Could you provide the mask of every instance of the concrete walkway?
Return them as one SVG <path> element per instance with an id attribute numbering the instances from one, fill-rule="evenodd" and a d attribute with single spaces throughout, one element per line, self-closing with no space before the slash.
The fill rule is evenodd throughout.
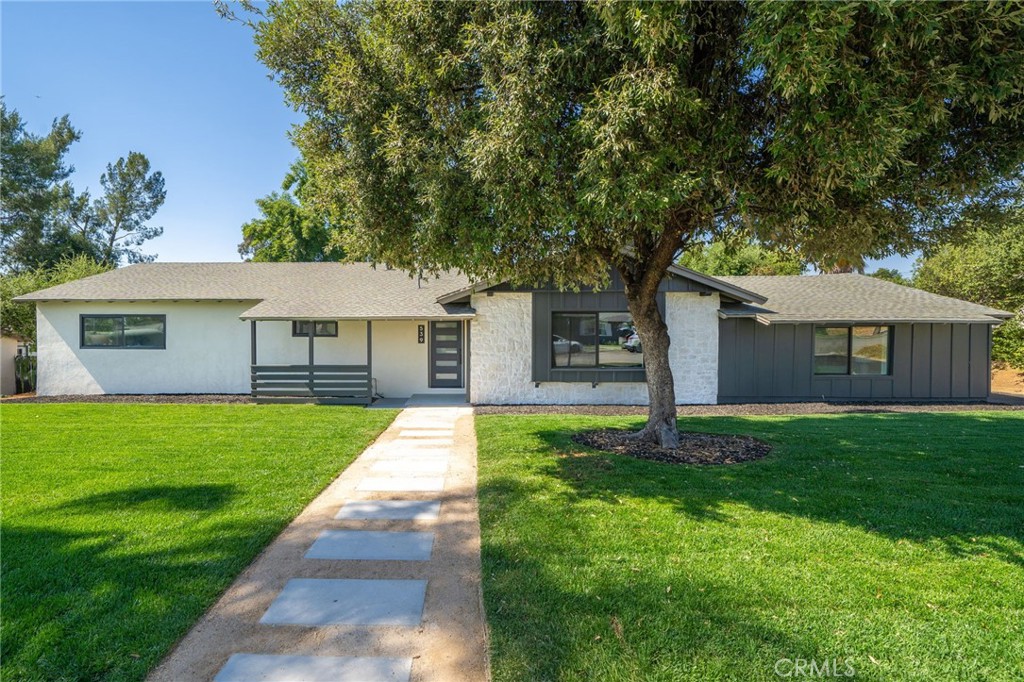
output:
<path id="1" fill-rule="evenodd" d="M 487 645 L 480 589 L 480 545 L 476 487 L 476 449 L 472 409 L 459 407 L 405 408 L 392 425 L 286 528 L 240 577 L 148 678 L 154 681 L 278 682 L 475 681 L 488 679 Z"/>

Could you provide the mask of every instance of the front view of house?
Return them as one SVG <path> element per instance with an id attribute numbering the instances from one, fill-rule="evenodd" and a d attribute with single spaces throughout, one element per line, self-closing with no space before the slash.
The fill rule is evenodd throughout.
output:
<path id="1" fill-rule="evenodd" d="M 249 394 L 258 399 L 360 403 L 425 394 L 447 394 L 479 404 L 646 404 L 643 346 L 634 331 L 621 282 L 614 276 L 606 289 L 573 291 L 476 284 L 457 274 L 420 278 L 363 263 L 156 263 L 131 266 L 19 297 L 37 305 L 38 395 L 125 394 Z M 860 275 L 715 278 L 674 266 L 664 278 L 658 298 L 671 338 L 670 357 L 679 404 L 825 400 L 985 400 L 989 393 L 991 328 L 1011 314 Z"/>

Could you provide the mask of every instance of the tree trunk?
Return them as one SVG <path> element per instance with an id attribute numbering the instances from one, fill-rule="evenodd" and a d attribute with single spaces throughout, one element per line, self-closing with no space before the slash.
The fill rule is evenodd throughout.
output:
<path id="1" fill-rule="evenodd" d="M 638 438 L 654 442 L 665 448 L 678 448 L 679 439 L 673 377 L 669 360 L 670 340 L 667 327 L 657 304 L 657 286 L 651 290 L 639 287 L 630 287 L 627 283 L 626 290 L 627 301 L 642 347 L 649 398 L 649 419 L 644 429 L 637 434 Z"/>

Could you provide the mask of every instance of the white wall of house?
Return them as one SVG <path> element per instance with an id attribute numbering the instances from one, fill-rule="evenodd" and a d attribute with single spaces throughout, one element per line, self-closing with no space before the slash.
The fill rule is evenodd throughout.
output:
<path id="1" fill-rule="evenodd" d="M 465 388 L 443 389 L 429 387 L 429 322 L 425 320 L 404 321 L 373 321 L 373 375 L 377 382 L 377 392 L 384 397 L 407 397 L 414 394 L 428 393 L 447 394 L 465 394 Z M 425 343 L 418 343 L 418 325 L 424 325 Z"/>
<path id="2" fill-rule="evenodd" d="M 38 394 L 43 395 L 70 395 L 115 393 L 249 393 L 250 385 L 251 324 L 238 318 L 252 303 L 183 302 L 179 303 L 44 303 L 37 306 L 39 362 Z M 424 321 L 374 321 L 372 327 L 373 376 L 379 393 L 386 397 L 407 397 L 419 393 L 462 393 L 463 389 L 433 389 L 429 388 L 428 343 L 418 344 L 418 325 L 429 325 Z M 166 349 L 80 349 L 80 314 L 166 314 Z M 291 321 L 258 321 L 257 326 L 257 361 L 261 364 L 308 364 L 308 337 L 293 337 Z M 366 364 L 366 321 L 339 321 L 338 337 L 315 337 L 313 358 L 317 364 Z"/>
<path id="3" fill-rule="evenodd" d="M 472 323 L 470 401 L 482 404 L 613 404 L 643 405 L 648 403 L 646 383 L 599 383 L 595 387 L 589 383 L 543 382 L 537 387 L 531 378 L 532 336 L 532 294 L 496 292 L 489 296 L 479 293 L 471 298 L 477 314 Z M 671 339 L 670 356 L 678 404 L 710 404 L 717 402 L 718 354 L 718 311 L 720 304 L 719 295 L 701 296 L 696 293 L 668 292 L 666 296 L 666 321 Z"/>
<path id="4" fill-rule="evenodd" d="M 249 358 L 250 336 L 249 325 L 237 317 L 252 304 L 240 303 L 42 303 L 37 306 L 37 356 L 38 368 L 37 393 L 41 395 L 66 395 L 116 393 L 247 393 L 249 389 Z M 79 318 L 80 314 L 166 314 L 166 349 L 80 349 Z"/>

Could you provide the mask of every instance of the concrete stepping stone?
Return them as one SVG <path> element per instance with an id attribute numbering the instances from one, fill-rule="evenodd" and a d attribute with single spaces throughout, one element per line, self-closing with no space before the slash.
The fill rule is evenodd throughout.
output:
<path id="1" fill-rule="evenodd" d="M 347 560 L 363 560 L 426 561 L 430 559 L 434 540 L 434 532 L 399 531 L 328 530 L 321 532 L 305 555 L 306 559 Z"/>
<path id="2" fill-rule="evenodd" d="M 383 448 L 375 452 L 372 457 L 378 460 L 387 459 L 443 459 L 447 460 L 452 454 L 452 448 L 439 448 L 434 446 L 427 448 Z"/>
<path id="3" fill-rule="evenodd" d="M 432 457 L 440 455 L 446 457 L 452 454 L 453 448 L 451 445 L 419 445 L 415 443 L 404 442 L 382 445 L 373 452 L 373 457 L 381 457 L 395 455 L 400 455 L 408 457 Z"/>
<path id="4" fill-rule="evenodd" d="M 404 459 L 381 459 L 373 463 L 370 470 L 374 473 L 416 475 L 444 475 L 448 468 L 448 457 L 423 459 L 417 457 Z"/>
<path id="5" fill-rule="evenodd" d="M 430 476 L 417 477 L 412 476 L 391 476 L 387 477 L 365 477 L 357 487 L 357 491 L 366 492 L 439 492 L 444 490 L 444 476 Z"/>
<path id="6" fill-rule="evenodd" d="M 406 520 L 421 521 L 434 520 L 438 518 L 441 505 L 441 501 L 395 500 L 371 500 L 369 501 L 350 501 L 345 503 L 335 517 L 336 519 L 353 520 Z"/>
<path id="7" fill-rule="evenodd" d="M 413 658 L 389 658 L 345 656 L 315 656 L 273 655 L 261 653 L 233 653 L 212 682 L 367 682 L 371 680 L 385 682 L 408 682 L 413 670 Z"/>
<path id="8" fill-rule="evenodd" d="M 260 620 L 260 624 L 277 625 L 286 624 L 312 626 L 339 625 L 375 626 L 415 626 L 421 622 L 427 580 L 345 579 L 313 579 L 297 578 L 289 580 Z"/>
<path id="9" fill-rule="evenodd" d="M 389 443 L 390 446 L 401 447 L 446 447 L 450 448 L 455 446 L 453 438 L 398 438 Z"/>
<path id="10" fill-rule="evenodd" d="M 372 681 L 407 682 L 411 677 L 412 658 L 352 657 L 245 654 L 232 654 L 213 682 L 367 682 Z"/>
<path id="11" fill-rule="evenodd" d="M 413 429 L 403 428 L 399 431 L 398 438 L 431 438 L 446 437 L 444 438 L 454 437 L 454 428 L 442 429 L 418 429 L 420 428 Z"/>

